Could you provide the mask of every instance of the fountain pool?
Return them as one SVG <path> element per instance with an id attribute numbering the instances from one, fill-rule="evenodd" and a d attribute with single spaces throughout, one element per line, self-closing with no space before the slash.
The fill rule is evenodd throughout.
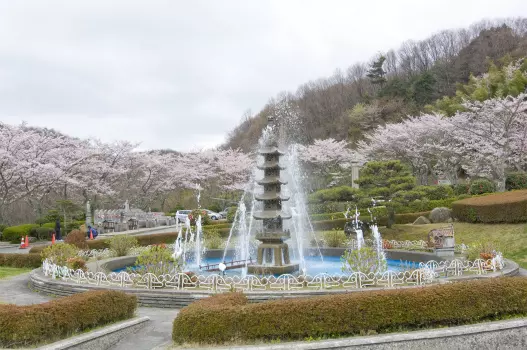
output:
<path id="1" fill-rule="evenodd" d="M 342 263 L 339 256 L 324 256 L 322 261 L 319 256 L 305 256 L 306 269 L 307 269 L 306 273 L 312 276 L 323 273 L 334 275 L 339 275 L 344 274 L 341 270 Z M 402 271 L 410 269 L 418 268 L 419 262 L 405 261 L 387 259 L 387 271 Z M 200 275 L 219 274 L 219 271 L 210 272 L 205 269 L 201 269 L 195 264 L 188 262 L 184 270 L 193 272 Z M 202 257 L 202 266 L 218 264 L 224 261 L 223 258 L 217 257 Z M 225 270 L 225 275 L 229 276 L 240 275 L 242 274 L 242 268 Z M 112 270 L 115 272 L 127 271 L 129 268 L 133 269 L 133 266 Z M 224 264 L 229 264 L 232 258 L 227 257 Z"/>

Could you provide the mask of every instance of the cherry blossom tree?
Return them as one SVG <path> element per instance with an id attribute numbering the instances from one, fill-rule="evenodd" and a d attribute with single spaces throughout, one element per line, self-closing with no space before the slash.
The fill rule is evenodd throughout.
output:
<path id="1" fill-rule="evenodd" d="M 357 153 L 352 151 L 349 147 L 347 141 L 337 141 L 334 139 L 331 138 L 323 140 L 315 140 L 312 145 L 305 146 L 299 145 L 299 158 L 303 161 L 315 165 L 320 172 L 330 171 L 333 169 L 340 167 L 346 167 L 350 162 L 362 160 L 362 157 Z"/>
<path id="2" fill-rule="evenodd" d="M 527 94 L 521 94 L 516 97 L 490 99 L 483 102 L 464 102 L 464 112 L 459 112 L 450 118 L 437 114 L 430 114 L 409 118 L 399 124 L 390 124 L 378 128 L 362 142 L 359 143 L 359 151 L 370 159 L 399 159 L 411 164 L 415 173 L 422 176 L 421 183 L 430 170 L 445 176 L 456 184 L 458 168 L 462 168 L 471 176 L 481 176 L 490 178 L 496 181 L 498 189 L 504 191 L 506 170 L 510 168 L 524 172 L 527 165 Z"/>
<path id="3" fill-rule="evenodd" d="M 454 126 L 458 139 L 462 141 L 461 147 L 464 159 L 463 166 L 469 175 L 489 177 L 496 181 L 498 190 L 503 192 L 505 188 L 506 169 L 511 168 L 524 171 L 526 164 L 525 152 L 526 148 L 527 122 L 527 94 L 523 93 L 515 97 L 498 98 L 479 102 L 471 102 L 463 103 L 466 111 L 458 113 L 448 121 Z"/>
<path id="4" fill-rule="evenodd" d="M 62 185 L 75 170 L 78 165 L 94 155 L 86 151 L 86 142 L 63 135 L 53 130 L 38 128 L 31 128 L 24 124 L 17 126 L 11 126 L 0 122 L 0 219 L 4 217 L 6 207 L 15 202 L 23 199 L 32 200 L 40 203 L 42 198 L 54 188 Z"/>

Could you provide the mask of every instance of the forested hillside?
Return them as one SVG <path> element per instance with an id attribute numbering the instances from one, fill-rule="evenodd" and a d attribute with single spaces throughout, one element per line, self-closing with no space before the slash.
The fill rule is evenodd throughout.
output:
<path id="1" fill-rule="evenodd" d="M 274 115 L 287 127 L 303 131 L 294 133 L 298 138 L 294 141 L 310 143 L 317 139 L 333 138 L 337 140 L 346 140 L 354 145 L 377 126 L 400 121 L 408 115 L 415 115 L 422 111 L 440 108 L 442 96 L 453 96 L 460 84 L 466 84 L 472 75 L 477 76 L 487 71 L 492 62 L 499 67 L 513 60 L 527 55 L 527 17 L 492 21 L 481 21 L 466 29 L 447 30 L 437 33 L 422 41 L 405 41 L 398 50 L 392 50 L 378 55 L 369 62 L 355 63 L 344 72 L 339 69 L 330 77 L 309 82 L 299 87 L 295 93 L 283 92 L 274 98 L 255 116 L 246 115 L 241 122 L 228 136 L 225 146 L 250 151 L 256 145 L 268 115 Z"/>

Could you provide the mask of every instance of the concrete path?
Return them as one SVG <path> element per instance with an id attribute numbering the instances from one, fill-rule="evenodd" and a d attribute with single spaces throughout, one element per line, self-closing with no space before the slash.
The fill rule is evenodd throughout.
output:
<path id="1" fill-rule="evenodd" d="M 519 271 L 518 276 L 527 276 L 527 271 L 526 269 L 520 268 Z"/>
<path id="2" fill-rule="evenodd" d="M 172 326 L 173 321 L 180 310 L 174 309 L 139 307 L 137 310 L 137 316 L 148 316 L 151 320 L 146 327 L 142 328 L 136 333 L 128 336 L 113 347 L 113 349 L 120 350 L 128 350 L 132 349 L 143 350 L 149 350 L 161 345 L 171 342 Z M 29 273 L 25 273 L 20 275 L 4 279 L 0 279 L 0 303 L 24 305 L 43 303 L 53 299 L 55 297 L 32 291 L 29 287 Z"/>
<path id="3" fill-rule="evenodd" d="M 9 304 L 26 305 L 42 303 L 53 299 L 52 296 L 42 294 L 32 291 L 29 287 L 29 273 L 23 274 L 3 279 L 0 279 L 0 302 Z"/>
<path id="4" fill-rule="evenodd" d="M 132 349 L 137 350 L 149 350 L 171 342 L 172 326 L 174 318 L 178 315 L 179 310 L 175 309 L 153 308 L 141 307 L 138 310 L 138 316 L 148 316 L 151 320 L 146 326 L 136 333 L 119 342 L 116 346 L 111 349 L 116 350 L 128 350 Z"/>

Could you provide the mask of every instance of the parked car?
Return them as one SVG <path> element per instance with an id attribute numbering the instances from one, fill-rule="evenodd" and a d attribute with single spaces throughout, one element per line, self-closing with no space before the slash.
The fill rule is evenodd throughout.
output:
<path id="1" fill-rule="evenodd" d="M 221 218 L 225 219 L 227 218 L 228 210 L 228 209 L 226 209 L 218 213 L 223 217 Z"/>
<path id="2" fill-rule="evenodd" d="M 206 212 L 210 219 L 215 220 L 219 220 L 223 218 L 223 216 L 219 213 L 217 213 L 207 209 L 205 209 Z"/>
<path id="3" fill-rule="evenodd" d="M 191 212 L 191 210 L 180 210 L 176 212 L 176 220 L 180 223 L 184 223 L 186 220 L 188 216 Z"/>

